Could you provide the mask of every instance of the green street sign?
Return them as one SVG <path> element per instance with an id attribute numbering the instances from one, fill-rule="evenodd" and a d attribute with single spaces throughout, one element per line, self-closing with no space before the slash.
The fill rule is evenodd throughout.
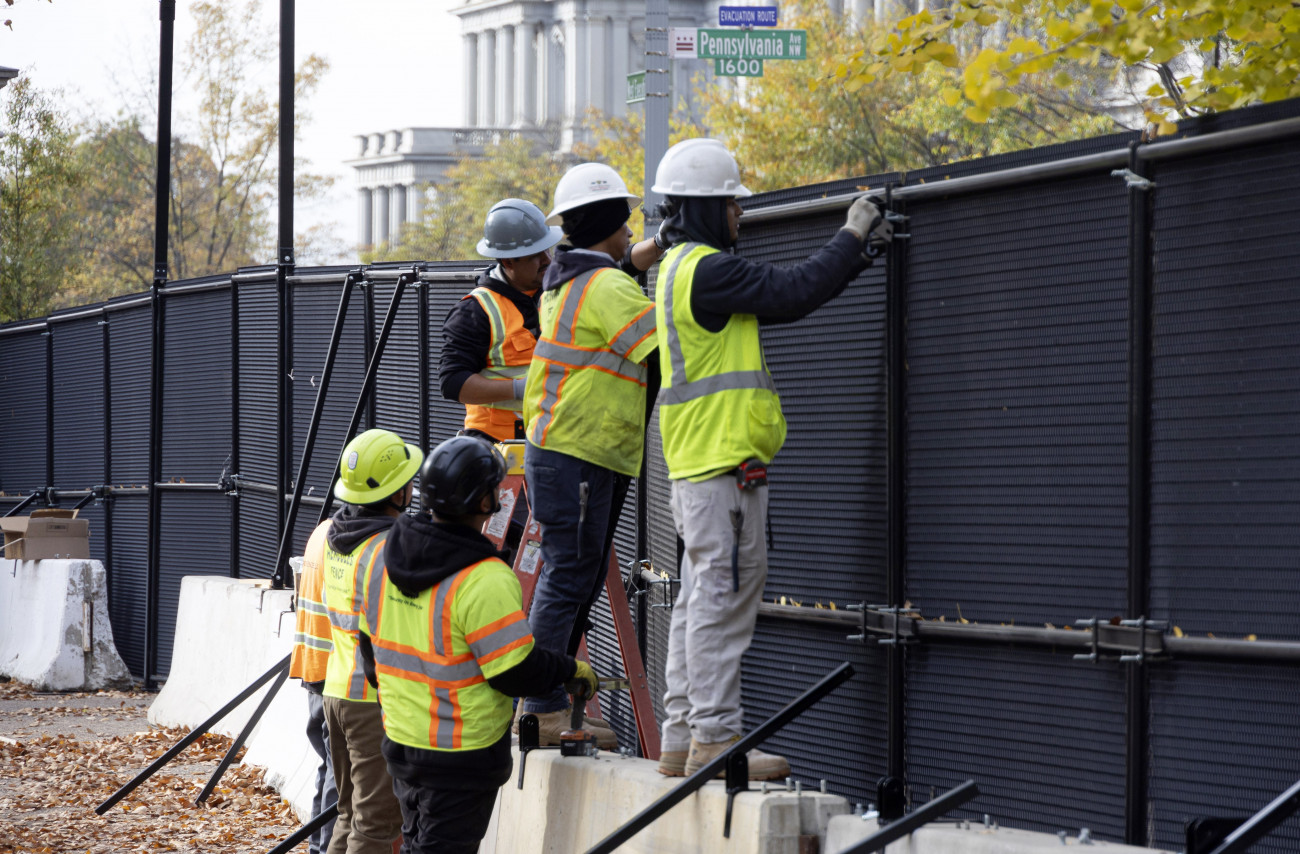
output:
<path id="1" fill-rule="evenodd" d="M 712 29 L 700 28 L 697 33 L 696 53 L 700 59 L 745 59 L 802 60 L 807 58 L 807 39 L 805 30 L 772 30 L 760 31 L 729 29 Z"/>
<path id="2" fill-rule="evenodd" d="M 714 60 L 715 64 L 715 76 L 763 77 L 763 59 L 747 59 L 719 58 Z"/>
<path id="3" fill-rule="evenodd" d="M 627 76 L 627 89 L 626 102 L 629 104 L 639 103 L 644 101 L 646 96 L 645 71 L 631 72 Z"/>

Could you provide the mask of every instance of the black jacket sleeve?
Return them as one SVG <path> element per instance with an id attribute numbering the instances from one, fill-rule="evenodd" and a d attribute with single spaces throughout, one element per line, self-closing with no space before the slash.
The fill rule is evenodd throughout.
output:
<path id="1" fill-rule="evenodd" d="M 784 323 L 800 319 L 839 294 L 869 263 L 862 255 L 862 241 L 852 233 L 841 229 L 834 238 L 804 262 L 788 268 L 762 262 L 752 262 L 738 256 L 720 252 L 703 257 L 697 266 L 692 291 L 691 307 L 697 321 L 709 331 L 721 331 L 731 314 L 754 314 L 764 323 Z"/>
<path id="2" fill-rule="evenodd" d="M 468 377 L 481 371 L 486 365 L 486 359 L 491 341 L 490 322 L 476 299 L 462 299 L 457 302 L 448 313 L 443 328 L 443 349 L 439 363 L 439 380 L 441 392 L 444 398 L 451 401 L 458 401 L 461 390 Z"/>
<path id="3" fill-rule="evenodd" d="M 577 666 L 573 658 L 534 646 L 528 656 L 517 665 L 487 680 L 490 686 L 501 693 L 513 697 L 539 696 L 573 677 Z"/>
<path id="4" fill-rule="evenodd" d="M 367 680 L 372 687 L 378 689 L 377 673 L 372 643 L 368 635 L 364 633 L 358 633 L 358 648 L 362 657 L 363 671 Z"/>

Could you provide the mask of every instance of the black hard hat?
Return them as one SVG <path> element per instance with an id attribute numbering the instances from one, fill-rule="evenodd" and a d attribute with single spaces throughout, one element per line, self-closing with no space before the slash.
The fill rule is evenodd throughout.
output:
<path id="1" fill-rule="evenodd" d="M 495 489 L 506 474 L 506 463 L 500 452 L 484 440 L 469 436 L 456 436 L 441 443 L 428 454 L 420 470 L 420 492 L 423 507 L 445 517 L 461 517 L 479 512 L 482 497 L 488 493 L 492 496 L 492 512 L 499 510 Z"/>

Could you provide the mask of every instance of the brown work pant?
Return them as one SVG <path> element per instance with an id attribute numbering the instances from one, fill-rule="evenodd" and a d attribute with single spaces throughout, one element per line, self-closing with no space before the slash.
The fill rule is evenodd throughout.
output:
<path id="1" fill-rule="evenodd" d="M 381 748 L 384 732 L 378 703 L 346 700 L 327 696 L 323 701 L 329 735 L 329 747 L 338 793 L 338 815 L 327 854 L 393 854 L 395 841 L 401 836 L 402 814 Z"/>

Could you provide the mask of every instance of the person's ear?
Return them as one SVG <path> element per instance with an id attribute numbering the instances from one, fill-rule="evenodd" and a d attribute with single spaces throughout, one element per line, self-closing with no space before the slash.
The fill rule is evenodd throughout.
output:
<path id="1" fill-rule="evenodd" d="M 492 492 L 489 492 L 480 498 L 480 513 L 487 514 L 492 514 L 493 500 L 494 496 Z"/>

